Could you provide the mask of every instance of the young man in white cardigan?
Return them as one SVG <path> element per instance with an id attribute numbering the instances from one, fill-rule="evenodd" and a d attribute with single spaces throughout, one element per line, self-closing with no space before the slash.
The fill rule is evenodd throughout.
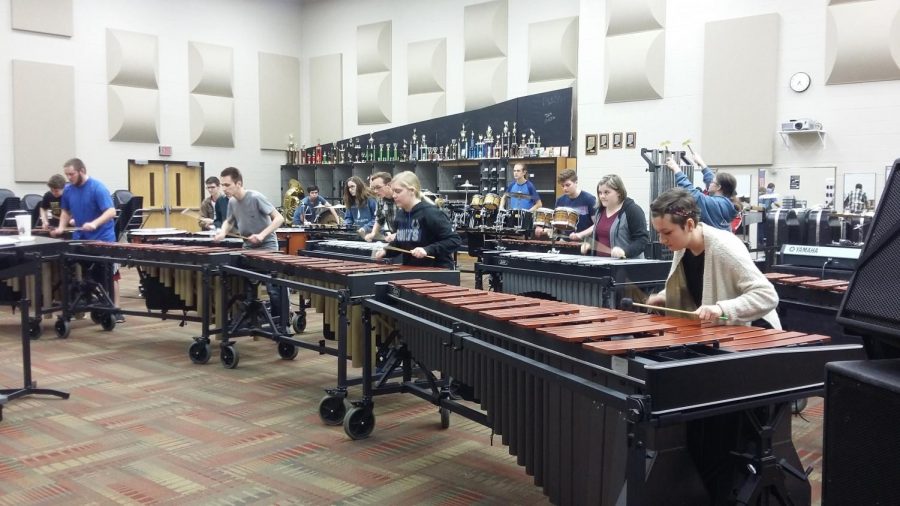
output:
<path id="1" fill-rule="evenodd" d="M 672 264 L 664 290 L 649 297 L 647 304 L 694 312 L 701 319 L 732 325 L 751 325 L 781 330 L 781 325 L 775 310 L 779 299 L 773 285 L 757 268 L 743 243 L 734 234 L 700 223 L 699 207 L 690 193 L 680 188 L 674 188 L 660 195 L 650 206 L 653 227 L 659 234 L 660 242 L 674 252 Z"/>

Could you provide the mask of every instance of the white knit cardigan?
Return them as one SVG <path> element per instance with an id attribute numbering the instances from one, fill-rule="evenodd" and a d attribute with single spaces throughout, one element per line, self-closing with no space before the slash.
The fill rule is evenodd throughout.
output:
<path id="1" fill-rule="evenodd" d="M 763 318 L 776 329 L 782 329 L 776 310 L 779 298 L 772 284 L 760 271 L 752 260 L 744 244 L 732 233 L 700 224 L 705 246 L 702 305 L 720 305 L 728 319 L 724 324 L 735 325 L 748 325 L 756 319 Z M 698 307 L 689 293 L 681 260 L 685 250 L 674 251 L 672 264 L 665 288 L 661 293 L 665 298 L 667 307 L 694 310 Z"/>

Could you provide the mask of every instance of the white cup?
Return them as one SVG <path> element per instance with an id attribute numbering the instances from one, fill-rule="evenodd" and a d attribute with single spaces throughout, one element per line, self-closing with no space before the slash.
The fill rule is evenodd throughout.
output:
<path id="1" fill-rule="evenodd" d="M 19 237 L 31 237 L 31 216 L 26 214 L 16 215 L 16 222 L 18 230 Z"/>

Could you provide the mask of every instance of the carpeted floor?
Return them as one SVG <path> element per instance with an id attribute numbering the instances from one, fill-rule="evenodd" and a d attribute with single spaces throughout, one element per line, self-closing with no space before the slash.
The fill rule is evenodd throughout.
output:
<path id="1" fill-rule="evenodd" d="M 130 316 L 112 332 L 104 332 L 88 319 L 73 322 L 70 339 L 57 339 L 48 321 L 41 339 L 32 342 L 34 378 L 40 387 L 60 389 L 73 394 L 68 400 L 34 396 L 8 402 L 0 428 L 0 504 L 441 504 L 547 504 L 547 499 L 511 456 L 487 428 L 454 416 L 449 429 L 441 430 L 437 408 L 412 396 L 395 395 L 376 398 L 376 427 L 370 439 L 352 442 L 340 427 L 324 426 L 316 411 L 324 388 L 334 386 L 335 358 L 303 350 L 294 362 L 280 359 L 271 340 L 239 340 L 240 365 L 231 371 L 223 368 L 215 357 L 206 365 L 191 365 L 186 350 L 200 325 Z M 816 398 L 794 424 L 797 447 L 805 466 L 812 466 L 814 504 L 820 496 L 822 402 Z M 18 318 L 5 307 L 0 314 L 0 386 L 10 388 L 22 385 Z M 142 310 L 134 270 L 124 271 L 122 306 Z M 307 334 L 314 340 L 321 327 L 321 317 L 311 312 Z M 463 283 L 472 286 L 472 274 L 467 274 Z"/>

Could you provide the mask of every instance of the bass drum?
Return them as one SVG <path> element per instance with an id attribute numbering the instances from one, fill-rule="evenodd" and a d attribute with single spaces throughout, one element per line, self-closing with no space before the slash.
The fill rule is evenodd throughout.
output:
<path id="1" fill-rule="evenodd" d="M 326 225 L 338 225 L 332 213 L 328 210 L 324 210 L 319 213 L 315 220 L 315 224 Z"/>

